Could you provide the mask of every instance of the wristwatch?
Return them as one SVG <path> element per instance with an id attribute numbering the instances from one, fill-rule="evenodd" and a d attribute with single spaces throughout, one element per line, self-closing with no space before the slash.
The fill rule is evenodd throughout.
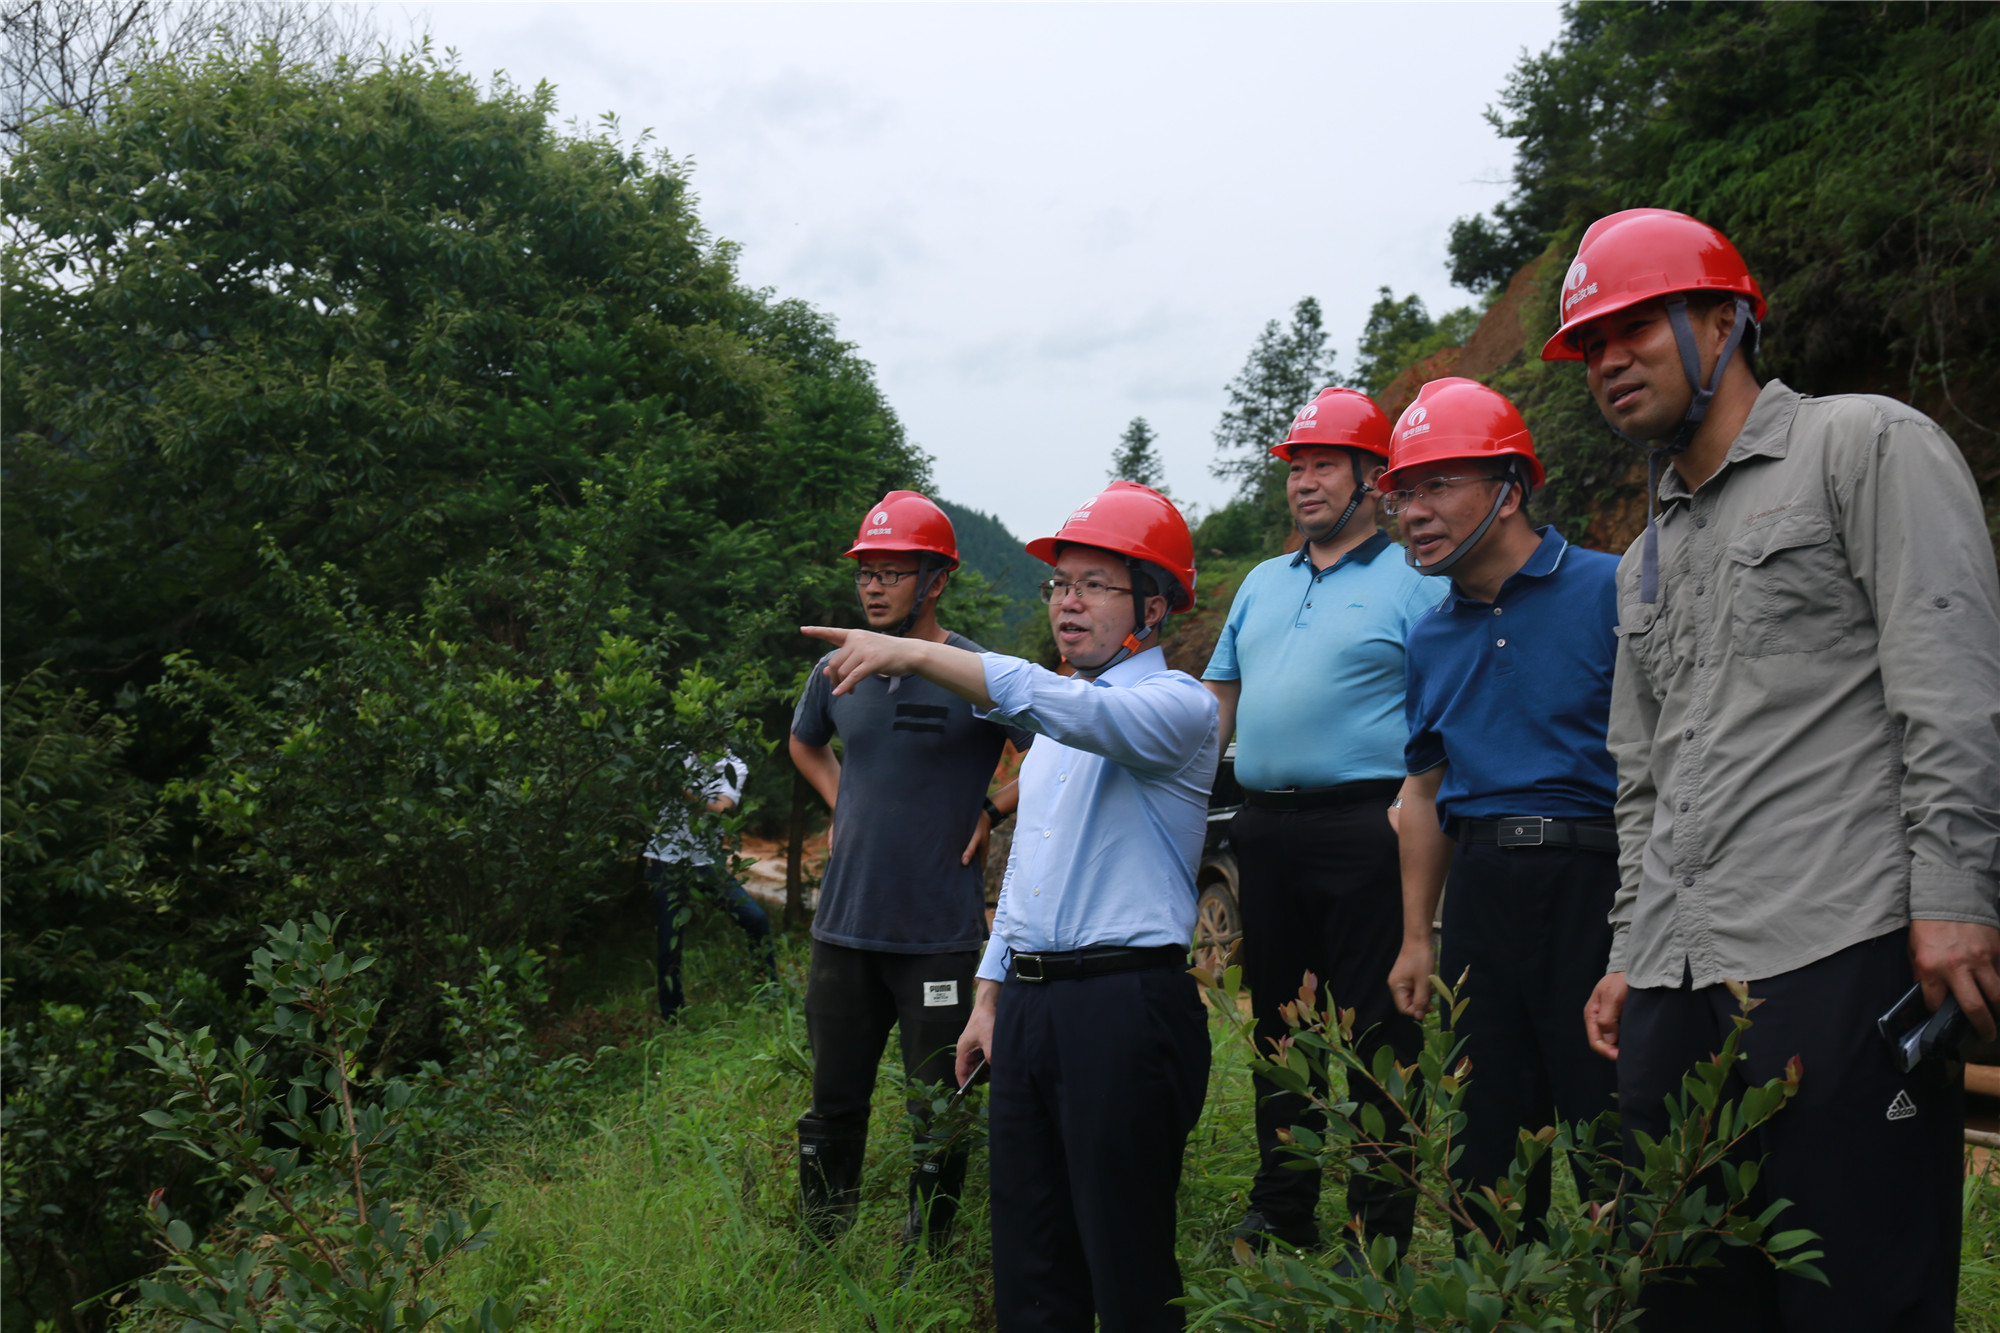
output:
<path id="1" fill-rule="evenodd" d="M 1007 819 L 1011 816 L 1012 812 L 1002 812 L 990 798 L 984 798 L 982 803 L 984 811 L 988 817 L 990 828 L 997 828 Z"/>

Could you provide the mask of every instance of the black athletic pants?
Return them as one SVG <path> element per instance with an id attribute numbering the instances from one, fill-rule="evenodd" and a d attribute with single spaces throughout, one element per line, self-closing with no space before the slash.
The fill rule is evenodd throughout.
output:
<path id="1" fill-rule="evenodd" d="M 989 1133 L 995 1307 L 998 1327 L 1006 1333 L 1091 1333 L 1147 1333 L 1184 1328 L 1184 1310 L 1168 1303 L 1183 1293 L 1175 1255 L 1177 1191 L 1186 1141 L 1201 1112 L 1210 1065 L 1210 1041 L 1196 985 L 1181 967 L 1169 967 L 1073 980 L 1032 983 L 1010 977 L 1001 993 L 993 1041 Z"/>
<path id="2" fill-rule="evenodd" d="M 643 860 L 644 877 L 651 890 L 656 929 L 656 978 L 658 1003 L 662 1018 L 672 1018 L 686 1002 L 681 977 L 684 939 L 695 896 L 710 895 L 731 915 L 749 939 L 752 950 L 772 981 L 777 978 L 769 917 L 740 884 L 716 864 L 700 865 L 684 862 L 665 863 L 648 857 Z"/>
<path id="3" fill-rule="evenodd" d="M 855 949 L 814 940 L 805 1008 L 808 1036 L 814 1060 L 811 1114 L 833 1130 L 865 1134 L 878 1068 L 891 1028 L 900 1028 L 905 1075 L 931 1085 L 952 1076 L 957 1040 L 970 1016 L 974 974 L 980 955 L 977 951 L 928 954 L 907 954 Z"/>
<path id="4" fill-rule="evenodd" d="M 1357 1052 L 1368 1061 L 1386 1043 L 1400 1063 L 1414 1063 L 1421 1045 L 1421 1024 L 1396 1011 L 1387 982 L 1403 936 L 1398 840 L 1387 819 L 1388 797 L 1347 805 L 1284 813 L 1246 806 L 1233 817 L 1230 836 L 1239 864 L 1244 967 L 1261 1052 L 1289 1031 L 1276 1010 L 1296 997 L 1304 973 L 1311 971 L 1320 979 L 1319 1005 L 1356 1009 Z M 1279 1228 L 1296 1231 L 1312 1227 L 1320 1189 L 1320 1172 L 1292 1167 L 1298 1156 L 1282 1146 L 1277 1131 L 1295 1124 L 1319 1127 L 1304 1098 L 1257 1078 L 1256 1129 L 1261 1164 L 1250 1193 L 1250 1206 Z M 1371 1235 L 1388 1234 L 1407 1246 L 1416 1196 L 1383 1181 L 1356 1175 L 1348 1181 L 1347 1208 Z M 1358 1075 L 1349 1078 L 1348 1096 L 1378 1106 L 1392 1135 L 1400 1121 L 1379 1089 Z"/>
<path id="5" fill-rule="evenodd" d="M 1777 1198 L 1793 1201 L 1775 1226 L 1814 1230 L 1830 1286 L 1775 1273 L 1755 1253 L 1725 1248 L 1723 1268 L 1697 1270 L 1692 1287 L 1659 1281 L 1644 1288 L 1647 1333 L 1947 1333 L 1954 1323 L 1961 1228 L 1963 1090 L 1937 1060 L 1906 1076 L 1897 1071 L 1875 1021 L 1912 985 L 1905 930 L 1897 930 L 1781 975 L 1748 983 L 1756 1008 L 1732 1094 L 1778 1076 L 1795 1055 L 1803 1064 L 1798 1094 L 1757 1134 L 1747 1155 L 1764 1159 L 1752 1214 Z M 1662 1103 L 1693 1065 L 1720 1049 L 1738 1005 L 1721 985 L 1697 989 L 1631 989 L 1622 1015 L 1617 1066 L 1621 1109 L 1626 1128 L 1661 1135 L 1667 1123 Z"/>
<path id="6" fill-rule="evenodd" d="M 1469 1002 L 1456 1030 L 1473 1068 L 1462 1105 L 1468 1118 L 1457 1178 L 1476 1187 L 1504 1178 L 1513 1163 L 1520 1130 L 1591 1119 L 1612 1108 L 1618 1070 L 1587 1046 L 1583 1009 L 1606 968 L 1612 936 L 1607 917 L 1620 877 L 1615 855 L 1567 847 L 1504 848 L 1478 844 L 1459 847 L 1444 900 L 1440 977 L 1452 984 L 1467 973 L 1460 995 Z M 1533 1236 L 1543 1237 L 1550 1194 L 1550 1160 L 1544 1157 L 1530 1181 L 1523 1209 Z M 1580 1194 L 1587 1191 L 1580 1163 L 1575 1163 Z M 1483 1213 L 1474 1212 L 1483 1230 L 1494 1233 Z"/>

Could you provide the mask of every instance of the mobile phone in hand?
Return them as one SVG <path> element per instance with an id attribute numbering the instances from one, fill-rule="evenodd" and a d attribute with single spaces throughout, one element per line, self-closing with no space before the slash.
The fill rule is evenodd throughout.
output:
<path id="1" fill-rule="evenodd" d="M 1903 1073 L 1912 1072 L 1927 1059 L 1948 1056 L 1965 1036 L 1969 1024 L 1955 997 L 1948 993 L 1937 1010 L 1931 1011 L 1924 1002 L 1921 985 L 1915 985 L 1886 1013 L 1878 1019 L 1878 1030 L 1891 1045 L 1897 1067 Z"/>

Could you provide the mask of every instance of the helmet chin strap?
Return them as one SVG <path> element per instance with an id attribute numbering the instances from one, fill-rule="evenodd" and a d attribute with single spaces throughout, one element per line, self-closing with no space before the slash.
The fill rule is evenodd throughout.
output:
<path id="1" fill-rule="evenodd" d="M 1648 521 L 1642 538 L 1640 601 L 1649 605 L 1657 602 L 1659 576 L 1657 526 L 1659 477 L 1666 460 L 1685 451 L 1698 433 L 1725 371 L 1740 344 L 1746 328 L 1754 328 L 1749 299 L 1740 295 L 1735 298 L 1736 318 L 1722 346 L 1706 386 L 1701 381 L 1699 350 L 1688 313 L 1686 294 L 1676 294 L 1664 303 L 1691 393 L 1691 401 L 1673 435 L 1666 442 L 1640 441 L 1614 426 L 1612 430 L 1622 438 L 1647 449 L 1649 455 L 1648 478 Z M 1759 340 L 1753 337 L 1753 350 Z"/>
<path id="2" fill-rule="evenodd" d="M 1093 667 L 1084 667 L 1071 662 L 1065 655 L 1062 660 L 1076 668 L 1076 674 L 1086 679 L 1092 679 L 1149 647 L 1145 641 L 1155 633 L 1157 627 L 1147 624 L 1145 609 L 1147 596 L 1140 588 L 1141 578 L 1138 563 L 1129 557 L 1124 557 L 1132 587 L 1132 596 L 1134 611 L 1134 629 L 1123 640 L 1117 650 L 1101 664 Z"/>
<path id="3" fill-rule="evenodd" d="M 1352 496 L 1345 509 L 1331 529 L 1322 536 L 1315 538 L 1306 533 L 1302 526 L 1299 530 L 1308 547 L 1319 542 L 1331 541 L 1341 533 L 1356 511 L 1363 498 L 1372 491 L 1363 474 L 1363 467 L 1358 451 L 1347 449 L 1353 471 L 1354 487 Z"/>
<path id="4" fill-rule="evenodd" d="M 920 581 L 911 609 L 896 627 L 888 632 L 894 637 L 905 637 L 921 615 L 926 600 L 938 577 L 945 571 L 930 555 L 922 555 L 920 559 Z"/>
<path id="5" fill-rule="evenodd" d="M 1498 479 L 1502 482 L 1490 510 L 1466 540 L 1457 544 L 1451 552 L 1428 564 L 1420 564 L 1413 546 L 1405 549 L 1406 563 L 1418 572 L 1427 575 L 1444 575 L 1449 573 L 1483 538 L 1497 519 L 1511 489 L 1522 484 L 1512 475 Z"/>

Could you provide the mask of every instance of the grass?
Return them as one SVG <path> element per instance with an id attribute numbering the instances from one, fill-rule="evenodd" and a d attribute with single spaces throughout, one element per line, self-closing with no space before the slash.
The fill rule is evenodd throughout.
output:
<path id="1" fill-rule="evenodd" d="M 801 1003 L 806 957 L 804 934 L 780 936 L 782 987 L 759 994 L 747 952 L 728 922 L 698 919 L 688 955 L 690 1007 L 679 1022 L 609 1056 L 578 1093 L 576 1118 L 467 1165 L 473 1192 L 501 1206 L 499 1239 L 456 1265 L 442 1293 L 467 1308 L 488 1292 L 526 1297 L 528 1327 L 565 1330 L 872 1330 L 876 1333 L 993 1328 L 984 1152 L 974 1156 L 953 1252 L 899 1287 L 894 1266 L 909 1159 L 898 1062 L 891 1054 L 878 1081 L 859 1221 L 838 1245 L 799 1261 L 793 1124 L 809 1098 L 809 1065 Z M 1181 1194 L 1178 1255 L 1187 1274 L 1231 1263 L 1222 1235 L 1241 1214 L 1255 1159 L 1249 1082 L 1239 1051 L 1217 1049 L 1207 1106 L 1190 1143 Z M 607 923 L 601 944 L 574 965 L 572 1002 L 616 1018 L 651 1008 L 650 929 L 636 906 L 630 917 Z M 2000 1332 L 2000 1182 L 1969 1179 L 1959 1328 Z M 1421 1263 L 1446 1259 L 1451 1241 L 1441 1216 L 1419 1216 L 1416 1250 Z M 1339 1181 L 1327 1181 L 1322 1224 L 1338 1215 Z M 1557 1171 L 1558 1207 L 1574 1207 L 1565 1171 Z"/>

